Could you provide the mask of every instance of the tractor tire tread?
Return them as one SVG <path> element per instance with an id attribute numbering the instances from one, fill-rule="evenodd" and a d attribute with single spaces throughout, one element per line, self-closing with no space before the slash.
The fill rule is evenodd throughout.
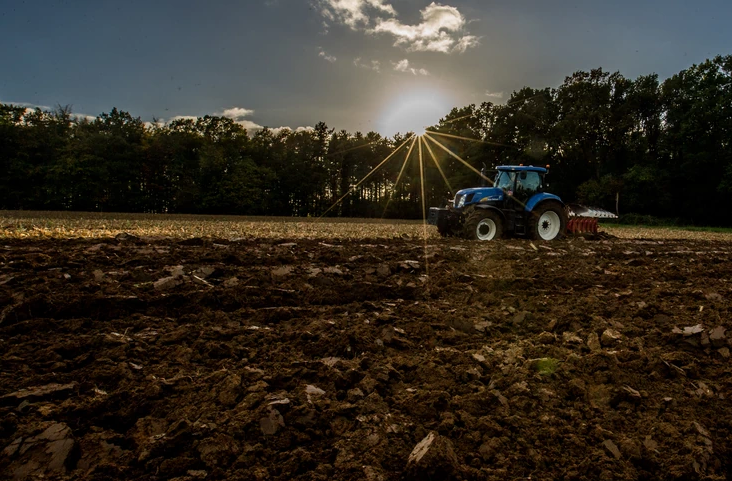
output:
<path id="1" fill-rule="evenodd" d="M 558 215 L 560 219 L 560 227 L 559 232 L 555 238 L 550 240 L 562 240 L 566 235 L 566 229 L 568 221 L 568 217 L 565 209 L 560 202 L 550 200 L 542 203 L 535 209 L 531 213 L 529 216 L 528 225 L 528 237 L 533 240 L 541 240 L 539 233 L 539 228 L 538 224 L 539 220 L 544 213 L 551 210 L 555 211 Z"/>
<path id="2" fill-rule="evenodd" d="M 483 209 L 475 209 L 469 213 L 464 224 L 464 237 L 471 240 L 479 240 L 477 236 L 477 228 L 480 221 L 487 218 L 491 218 L 494 222 L 496 226 L 496 233 L 493 240 L 504 238 L 504 222 L 500 215 L 494 211 Z"/>

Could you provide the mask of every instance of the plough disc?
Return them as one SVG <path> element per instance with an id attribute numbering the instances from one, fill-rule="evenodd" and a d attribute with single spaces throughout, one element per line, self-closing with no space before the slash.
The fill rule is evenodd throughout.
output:
<path id="1" fill-rule="evenodd" d="M 587 233 L 598 234 L 598 223 L 596 218 L 573 217 L 568 220 L 567 226 L 567 232 L 571 234 L 576 234 Z"/>
<path id="2" fill-rule="evenodd" d="M 616 219 L 617 215 L 609 211 L 603 209 L 583 206 L 578 204 L 567 204 L 567 214 L 569 219 L 567 225 L 567 232 L 571 234 L 581 234 L 585 233 L 594 234 L 598 234 L 598 219 Z"/>

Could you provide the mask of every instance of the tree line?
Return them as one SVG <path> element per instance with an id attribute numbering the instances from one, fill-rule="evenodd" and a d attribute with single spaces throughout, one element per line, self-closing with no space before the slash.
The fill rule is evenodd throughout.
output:
<path id="1" fill-rule="evenodd" d="M 117 108 L 92 120 L 76 118 L 67 106 L 45 111 L 0 103 L 0 209 L 307 216 L 422 218 L 421 170 L 425 179 L 425 205 L 438 205 L 450 190 L 479 185 L 479 177 L 456 157 L 476 168 L 503 164 L 550 165 L 549 190 L 568 201 L 577 201 L 629 213 L 675 218 L 695 224 L 732 225 L 732 172 L 732 56 L 719 56 L 684 70 L 660 83 L 656 74 L 631 79 L 599 69 L 575 72 L 556 88 L 523 88 L 513 93 L 505 104 L 485 103 L 456 108 L 428 130 L 429 141 L 411 143 L 411 132 L 389 138 L 375 133 L 337 131 L 320 122 L 310 130 L 262 129 L 251 135 L 231 118 L 212 116 L 149 125 Z"/>

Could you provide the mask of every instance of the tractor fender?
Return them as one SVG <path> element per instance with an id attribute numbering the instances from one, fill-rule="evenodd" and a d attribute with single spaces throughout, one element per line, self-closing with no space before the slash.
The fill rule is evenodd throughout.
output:
<path id="1" fill-rule="evenodd" d="M 504 212 L 500 209 L 495 206 L 486 204 L 476 204 L 472 207 L 475 209 L 491 210 L 496 212 L 500 215 L 503 220 L 507 220 L 506 219 Z"/>
<path id="2" fill-rule="evenodd" d="M 539 204 L 545 201 L 551 200 L 559 202 L 563 207 L 564 204 L 559 197 L 553 194 L 545 193 L 537 193 L 529 199 L 525 207 L 525 211 L 530 212 L 534 210 Z"/>

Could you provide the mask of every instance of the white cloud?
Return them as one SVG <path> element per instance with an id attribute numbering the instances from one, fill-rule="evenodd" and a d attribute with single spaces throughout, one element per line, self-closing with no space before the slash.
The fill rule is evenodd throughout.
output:
<path id="1" fill-rule="evenodd" d="M 465 35 L 457 42 L 453 48 L 453 51 L 461 53 L 465 52 L 469 48 L 477 47 L 480 43 L 479 37 L 472 35 Z"/>
<path id="2" fill-rule="evenodd" d="M 361 68 L 375 71 L 380 74 L 381 65 L 378 60 L 363 61 L 361 57 L 356 57 L 353 62 L 354 66 Z"/>
<path id="3" fill-rule="evenodd" d="M 492 92 L 488 90 L 485 93 L 486 96 L 490 98 L 503 99 L 504 93 L 505 92 Z"/>
<path id="4" fill-rule="evenodd" d="M 269 130 L 272 132 L 273 136 L 277 136 L 281 134 L 283 132 L 288 132 L 292 130 L 291 128 L 287 127 L 279 127 L 275 128 L 270 128 Z"/>
<path id="5" fill-rule="evenodd" d="M 323 58 L 327 61 L 331 63 L 337 62 L 337 58 L 335 56 L 329 55 L 322 49 L 320 49 L 319 52 L 319 57 Z"/>
<path id="6" fill-rule="evenodd" d="M 217 115 L 230 118 L 235 120 L 244 117 L 250 116 L 254 114 L 253 110 L 237 107 L 226 109 L 224 111 Z"/>
<path id="7" fill-rule="evenodd" d="M 155 122 L 151 122 L 147 121 L 143 123 L 144 125 L 147 129 L 160 128 L 165 127 L 166 123 L 165 119 L 156 119 Z"/>
<path id="8" fill-rule="evenodd" d="M 332 22 L 339 22 L 346 25 L 352 29 L 356 30 L 360 27 L 365 27 L 369 25 L 371 20 L 370 15 L 372 13 L 396 16 L 396 9 L 384 0 L 317 0 L 317 4 L 322 15 L 328 20 Z"/>
<path id="9" fill-rule="evenodd" d="M 428 51 L 445 53 L 462 52 L 479 44 L 479 38 L 465 32 L 466 19 L 457 8 L 433 2 L 421 11 L 421 23 L 414 25 L 407 25 L 395 18 L 387 19 L 378 19 L 375 26 L 367 31 L 374 34 L 389 34 L 396 38 L 394 45 L 404 48 L 409 51 Z"/>
<path id="10" fill-rule="evenodd" d="M 404 59 L 398 62 L 392 62 L 395 71 L 410 73 L 414 75 L 421 75 L 426 76 L 430 75 L 426 69 L 422 68 L 418 69 L 411 67 L 407 59 Z"/>
<path id="11" fill-rule="evenodd" d="M 328 22 L 336 22 L 347 26 L 353 30 L 367 32 L 373 34 L 388 34 L 395 38 L 394 45 L 410 51 L 426 51 L 446 53 L 462 53 L 479 45 L 479 37 L 469 34 L 465 27 L 469 23 L 456 7 L 433 2 L 420 11 L 421 21 L 415 25 L 404 24 L 397 18 L 397 10 L 386 0 L 314 0 L 321 14 L 325 18 L 324 27 L 326 35 L 329 27 Z"/>
<path id="12" fill-rule="evenodd" d="M 279 135 L 284 132 L 292 132 L 296 133 L 307 132 L 311 132 L 315 130 L 312 126 L 300 126 L 293 130 L 293 129 L 287 126 L 280 126 L 282 127 L 272 128 L 269 129 L 273 134 L 275 136 Z"/>
<path id="13" fill-rule="evenodd" d="M 255 110 L 239 107 L 233 107 L 222 110 L 224 111 L 214 113 L 213 115 L 223 117 L 230 118 L 249 132 L 250 134 L 258 130 L 260 130 L 264 127 L 255 122 L 245 118 L 254 114 Z"/>
<path id="14" fill-rule="evenodd" d="M 263 129 L 263 126 L 260 125 L 252 121 L 248 120 L 237 120 L 236 123 L 240 125 L 245 129 L 249 131 L 255 131 Z"/>

